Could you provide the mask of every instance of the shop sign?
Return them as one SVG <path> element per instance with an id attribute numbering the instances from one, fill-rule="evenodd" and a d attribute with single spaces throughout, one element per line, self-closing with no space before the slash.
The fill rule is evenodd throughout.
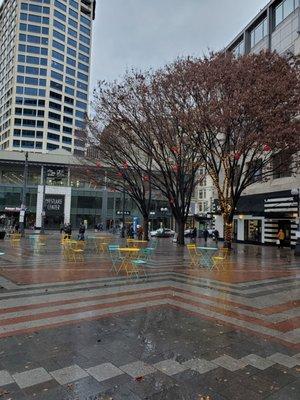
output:
<path id="1" fill-rule="evenodd" d="M 64 211 L 64 196 L 62 195 L 46 195 L 45 200 L 45 210 L 49 212 L 62 213 L 63 215 Z"/>
<path id="2" fill-rule="evenodd" d="M 46 167 L 46 177 L 54 181 L 60 181 L 66 177 L 67 175 L 67 168 L 61 167 Z"/>

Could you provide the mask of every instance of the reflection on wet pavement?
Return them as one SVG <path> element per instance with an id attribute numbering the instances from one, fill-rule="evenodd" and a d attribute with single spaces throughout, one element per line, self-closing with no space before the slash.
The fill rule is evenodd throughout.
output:
<path id="1" fill-rule="evenodd" d="M 0 399 L 114 399 L 147 399 L 151 400 L 180 399 L 248 399 L 300 399 L 300 366 L 299 285 L 298 262 L 289 249 L 280 250 L 263 247 L 237 245 L 225 267 L 221 271 L 190 267 L 189 256 L 185 249 L 178 248 L 168 240 L 161 240 L 153 257 L 147 265 L 148 278 L 130 279 L 122 272 L 117 276 L 110 272 L 111 263 L 108 253 L 95 253 L 88 242 L 83 262 L 69 262 L 64 260 L 58 237 L 49 235 L 46 248 L 39 249 L 24 238 L 19 246 L 11 246 L 9 241 L 2 242 L 0 249 L 3 254 L 0 259 Z"/>

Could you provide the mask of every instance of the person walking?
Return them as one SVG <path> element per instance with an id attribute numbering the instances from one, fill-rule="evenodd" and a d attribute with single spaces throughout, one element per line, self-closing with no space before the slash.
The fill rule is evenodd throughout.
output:
<path id="1" fill-rule="evenodd" d="M 194 243 L 196 242 L 197 234 L 197 229 L 195 226 L 192 230 L 191 237 L 192 240 L 190 240 Z"/>
<path id="2" fill-rule="evenodd" d="M 203 236 L 204 238 L 206 244 L 207 242 L 207 238 L 208 240 L 209 233 L 206 227 L 203 232 Z"/>
<path id="3" fill-rule="evenodd" d="M 215 228 L 213 235 L 214 233 L 214 239 L 216 243 L 217 244 L 218 244 L 219 238 L 219 231 L 216 229 Z"/>
<path id="4" fill-rule="evenodd" d="M 84 236 L 85 234 L 86 228 L 84 223 L 81 223 L 79 229 L 78 239 L 79 241 L 83 241 L 85 240 Z"/>
<path id="5" fill-rule="evenodd" d="M 129 228 L 129 238 L 134 239 L 134 228 L 132 224 L 131 224 Z"/>
<path id="6" fill-rule="evenodd" d="M 283 230 L 281 229 L 280 229 L 277 234 L 277 244 L 278 248 L 283 248 L 285 238 L 285 234 Z"/>
<path id="7" fill-rule="evenodd" d="M 143 227 L 139 225 L 137 228 L 137 230 L 138 240 L 142 240 L 143 238 Z"/>
<path id="8" fill-rule="evenodd" d="M 14 226 L 14 233 L 19 233 L 19 231 L 20 227 L 18 222 L 16 222 L 16 224 Z"/>
<path id="9" fill-rule="evenodd" d="M 190 232 L 189 236 L 190 238 L 190 243 L 195 243 L 195 233 L 194 228 L 190 227 L 192 228 L 188 228 L 188 229 Z"/>
<path id="10" fill-rule="evenodd" d="M 67 224 L 66 224 L 64 229 L 65 235 L 65 239 L 70 239 L 72 234 L 72 228 L 70 223 L 69 223 Z"/>

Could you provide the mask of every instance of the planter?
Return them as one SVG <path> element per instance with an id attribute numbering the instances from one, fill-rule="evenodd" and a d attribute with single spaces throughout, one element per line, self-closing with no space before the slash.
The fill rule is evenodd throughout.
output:
<path id="1" fill-rule="evenodd" d="M 4 240 L 6 233 L 5 231 L 0 231 L 0 240 Z"/>

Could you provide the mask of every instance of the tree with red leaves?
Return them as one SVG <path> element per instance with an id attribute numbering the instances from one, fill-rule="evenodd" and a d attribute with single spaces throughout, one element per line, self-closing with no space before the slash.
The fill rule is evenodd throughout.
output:
<path id="1" fill-rule="evenodd" d="M 273 53 L 250 54 L 237 58 L 230 53 L 213 54 L 203 59 L 185 59 L 175 63 L 174 69 L 182 72 L 190 95 L 191 106 L 194 111 L 190 121 L 190 132 L 194 131 L 191 139 L 205 163 L 206 171 L 211 177 L 217 193 L 224 224 L 225 246 L 231 248 L 233 218 L 240 197 L 249 186 L 267 181 L 277 172 L 286 169 L 295 170 L 295 163 L 300 146 L 299 118 L 299 71 L 297 65 Z"/>

